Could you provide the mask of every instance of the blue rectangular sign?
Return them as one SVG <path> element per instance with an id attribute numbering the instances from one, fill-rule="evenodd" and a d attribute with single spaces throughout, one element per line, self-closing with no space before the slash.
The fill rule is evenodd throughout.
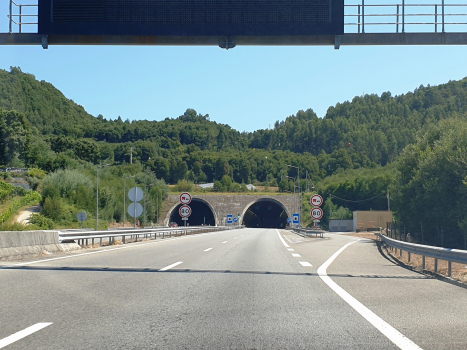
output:
<path id="1" fill-rule="evenodd" d="M 293 224 L 299 224 L 300 222 L 300 214 L 296 213 L 294 214 L 293 215 Z"/>

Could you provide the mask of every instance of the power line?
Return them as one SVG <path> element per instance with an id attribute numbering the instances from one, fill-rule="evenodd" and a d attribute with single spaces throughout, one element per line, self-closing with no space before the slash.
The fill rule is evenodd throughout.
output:
<path id="1" fill-rule="evenodd" d="M 367 199 L 361 200 L 356 200 L 358 201 L 352 200 L 344 199 L 331 194 L 332 197 L 342 201 L 344 202 L 355 203 L 359 203 L 363 202 L 370 201 L 377 198 L 382 196 L 386 194 L 384 193 Z"/>

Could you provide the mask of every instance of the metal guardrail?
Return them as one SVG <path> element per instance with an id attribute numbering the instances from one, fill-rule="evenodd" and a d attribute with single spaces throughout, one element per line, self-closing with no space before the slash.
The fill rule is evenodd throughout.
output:
<path id="1" fill-rule="evenodd" d="M 438 273 L 438 260 L 444 260 L 448 262 L 448 273 L 449 277 L 452 277 L 452 262 L 467 264 L 467 251 L 423 245 L 399 241 L 385 236 L 380 233 L 374 232 L 388 246 L 395 251 L 396 255 L 399 248 L 401 258 L 403 255 L 403 250 L 408 252 L 409 263 L 411 260 L 411 254 L 417 254 L 422 256 L 422 268 L 426 271 L 426 257 L 430 257 L 435 259 L 435 272 Z"/>
<path id="2" fill-rule="evenodd" d="M 157 238 L 158 234 L 160 239 L 161 238 L 194 234 L 243 228 L 243 226 L 204 226 L 200 227 L 188 227 L 144 229 L 113 230 L 103 231 L 66 232 L 59 232 L 59 238 L 61 242 L 72 241 L 76 241 L 80 246 L 94 245 L 96 240 L 98 240 L 100 245 L 102 245 L 104 237 L 108 239 L 108 244 L 110 245 L 115 242 L 116 237 L 121 237 L 124 245 L 126 242 L 126 237 L 129 237 L 137 242 L 139 238 L 146 239 Z"/>
<path id="3" fill-rule="evenodd" d="M 322 239 L 324 236 L 325 231 L 321 230 L 313 230 L 301 228 L 293 228 L 292 230 L 296 232 L 303 233 L 307 235 L 316 235 L 317 238 L 318 236 L 319 235 Z"/>

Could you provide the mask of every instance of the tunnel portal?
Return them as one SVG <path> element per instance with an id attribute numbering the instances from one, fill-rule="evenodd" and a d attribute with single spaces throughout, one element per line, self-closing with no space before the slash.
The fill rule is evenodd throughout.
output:
<path id="1" fill-rule="evenodd" d="M 210 206 L 203 200 L 194 198 L 189 205 L 192 210 L 192 212 L 187 221 L 187 225 L 192 226 L 197 226 L 204 225 L 215 226 L 216 224 L 214 215 L 212 210 Z M 183 204 L 179 204 L 171 211 L 170 217 L 169 224 L 173 222 L 177 223 L 179 227 L 180 226 L 185 226 L 184 221 L 179 213 L 179 209 Z"/>
<path id="2" fill-rule="evenodd" d="M 281 203 L 275 200 L 271 199 L 262 199 L 250 205 L 244 213 L 242 222 L 246 227 L 257 228 L 285 228 L 287 224 L 288 215 L 285 209 Z"/>

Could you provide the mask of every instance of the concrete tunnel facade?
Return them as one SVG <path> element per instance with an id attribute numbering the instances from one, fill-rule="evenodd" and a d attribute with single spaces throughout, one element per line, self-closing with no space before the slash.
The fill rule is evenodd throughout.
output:
<path id="1" fill-rule="evenodd" d="M 193 225 L 204 223 L 205 217 L 204 213 L 207 213 L 208 209 L 212 214 L 212 221 L 205 224 L 223 225 L 227 225 L 227 215 L 231 214 L 236 218 L 239 214 L 242 224 L 246 218 L 249 227 L 276 227 L 281 228 L 280 224 L 284 222 L 288 218 L 292 218 L 294 199 L 293 195 L 261 195 L 239 194 L 228 194 L 222 195 L 214 194 L 212 195 L 193 195 L 192 201 L 189 205 L 193 207 L 192 214 L 187 221 L 188 225 L 195 226 Z M 180 207 L 179 194 L 169 195 L 159 220 L 159 225 L 167 226 L 173 221 L 183 225 L 181 218 L 178 213 L 178 208 Z M 202 212 L 195 213 L 195 207 L 199 208 L 203 207 Z M 265 218 L 265 216 L 271 216 L 277 220 Z M 203 217 L 201 222 L 200 213 Z"/>

